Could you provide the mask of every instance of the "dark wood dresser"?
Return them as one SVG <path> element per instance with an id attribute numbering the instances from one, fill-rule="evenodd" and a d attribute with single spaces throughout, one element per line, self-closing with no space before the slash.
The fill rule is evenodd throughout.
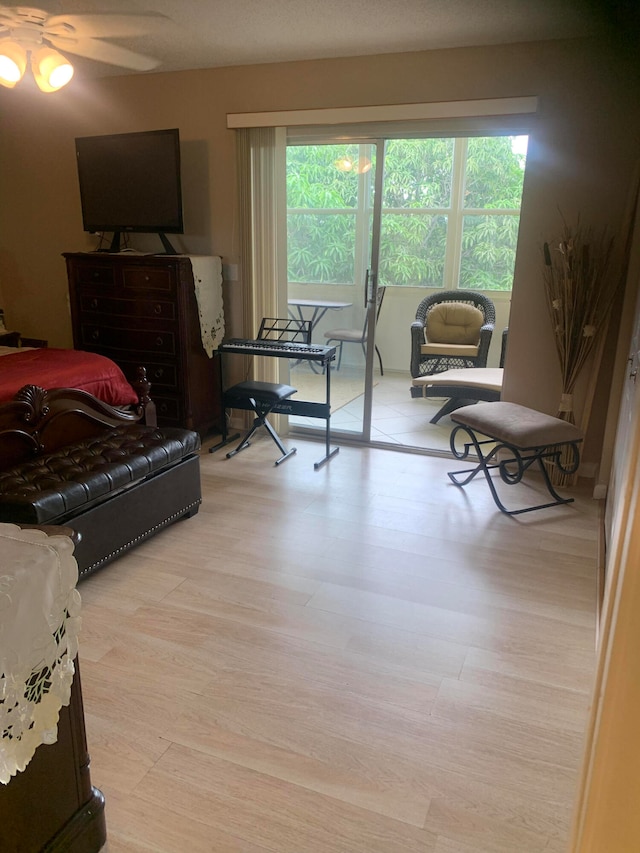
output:
<path id="1" fill-rule="evenodd" d="M 9 689 L 0 727 L 0 753 L 4 773 L 9 773 L 8 783 L 0 784 L 0 852 L 12 853 L 99 853 L 106 841 L 105 800 L 101 791 L 93 786 L 91 780 L 79 662 L 76 654 L 69 699 L 59 684 L 67 678 L 58 668 L 67 666 L 74 650 L 79 626 L 71 624 L 78 611 L 70 603 L 77 580 L 77 571 L 71 552 L 59 539 L 66 536 L 76 544 L 78 538 L 72 528 L 57 526 L 39 526 L 35 533 L 30 524 L 20 531 L 16 525 L 0 523 L 0 550 L 3 555 L 4 588 L 8 591 L 2 612 L 4 673 Z M 8 723 L 17 723 L 17 732 L 31 731 L 36 736 L 33 742 L 26 741 L 22 751 L 18 750 Z M 57 720 L 54 743 L 42 743 L 45 728 Z M 42 715 L 35 709 L 46 697 L 50 701 L 48 714 Z M 53 633 L 52 647 L 46 648 L 46 625 Z M 34 583 L 24 582 L 35 577 Z"/>
<path id="2" fill-rule="evenodd" d="M 82 695 L 78 663 L 76 658 L 76 671 L 69 705 L 60 709 L 56 742 L 39 746 L 25 770 L 14 777 L 7 786 L 0 786 L 0 850 L 9 853 L 98 853 L 106 842 L 105 801 L 102 792 L 91 784 Z"/>
<path id="3" fill-rule="evenodd" d="M 130 381 L 134 381 L 138 365 L 146 366 L 152 397 L 157 407 L 158 425 L 176 425 L 197 431 L 202 435 L 222 429 L 220 374 L 216 355 L 209 356 L 203 346 L 198 302 L 194 285 L 194 271 L 191 259 L 187 256 L 92 253 L 65 253 L 68 275 L 74 347 L 107 356 L 118 364 Z M 219 276 L 220 258 L 209 258 L 211 269 Z M 202 285 L 219 287 L 219 282 L 198 282 Z"/>

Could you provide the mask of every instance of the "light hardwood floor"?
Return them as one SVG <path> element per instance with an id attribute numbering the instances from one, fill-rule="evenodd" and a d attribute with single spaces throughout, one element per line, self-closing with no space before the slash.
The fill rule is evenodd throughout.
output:
<path id="1" fill-rule="evenodd" d="M 497 511 L 482 480 L 458 490 L 445 474 L 461 462 L 349 446 L 319 471 L 313 470 L 323 445 L 297 439 L 298 454 L 275 469 L 276 447 L 264 438 L 230 461 L 221 452 L 202 455 L 203 504 L 196 518 L 179 522 L 80 584 L 83 606 L 80 658 L 92 782 L 105 793 L 109 853 L 268 853 L 561 853 L 568 835 L 593 674 L 598 506 L 578 487 L 574 504 L 510 519 Z M 534 482 L 508 488 L 512 499 L 528 499 Z"/>

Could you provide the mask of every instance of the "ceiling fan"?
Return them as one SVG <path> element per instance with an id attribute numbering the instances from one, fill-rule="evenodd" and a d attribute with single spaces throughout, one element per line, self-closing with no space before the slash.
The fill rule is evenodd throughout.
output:
<path id="1" fill-rule="evenodd" d="M 0 84 L 12 88 L 24 75 L 29 57 L 36 82 L 42 91 L 55 91 L 70 81 L 74 69 L 64 54 L 71 54 L 138 71 L 147 71 L 156 67 L 160 61 L 102 40 L 106 38 L 124 38 L 144 35 L 163 27 L 170 21 L 167 17 L 157 13 L 139 14 L 89 14 L 51 15 L 43 10 L 30 7 L 0 7 Z"/>

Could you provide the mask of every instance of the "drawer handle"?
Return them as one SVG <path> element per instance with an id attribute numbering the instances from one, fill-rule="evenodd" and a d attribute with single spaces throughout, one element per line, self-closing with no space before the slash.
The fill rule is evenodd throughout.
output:
<path id="1" fill-rule="evenodd" d="M 165 371 L 161 368 L 159 368 L 155 370 L 154 374 L 154 378 L 158 379 L 163 377 Z"/>
<path id="2" fill-rule="evenodd" d="M 150 281 L 150 277 L 149 275 L 145 275 L 144 278 L 145 281 L 148 282 Z"/>
<path id="3" fill-rule="evenodd" d="M 158 315 L 162 314 L 162 305 L 158 304 L 157 303 L 154 307 L 154 312 L 157 316 Z"/>
<path id="4" fill-rule="evenodd" d="M 93 309 L 97 309 L 98 307 L 98 300 L 95 298 L 91 300 L 90 307 Z"/>
<path id="5" fill-rule="evenodd" d="M 100 335 L 100 331 L 96 329 L 96 330 L 93 331 L 91 335 L 92 340 L 96 341 L 99 340 Z"/>
<path id="6" fill-rule="evenodd" d="M 92 274 L 93 279 L 97 280 L 98 278 L 99 280 L 100 275 L 98 271 L 94 271 Z"/>
<path id="7" fill-rule="evenodd" d="M 166 403 L 161 403 L 159 407 L 160 412 L 162 413 L 166 413 L 168 409 L 168 407 Z"/>
<path id="8" fill-rule="evenodd" d="M 162 347 L 164 343 L 164 339 L 162 337 L 158 336 L 156 339 L 156 343 L 155 341 L 157 347 Z"/>

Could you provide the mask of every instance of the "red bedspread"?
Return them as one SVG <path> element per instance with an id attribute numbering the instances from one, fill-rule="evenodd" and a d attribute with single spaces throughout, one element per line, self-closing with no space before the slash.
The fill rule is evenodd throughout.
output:
<path id="1" fill-rule="evenodd" d="M 0 357 L 0 402 L 9 401 L 25 384 L 34 384 L 46 389 L 59 388 L 75 388 L 87 391 L 99 399 L 114 406 L 124 406 L 137 403 L 138 397 L 119 367 L 109 359 L 97 354 L 75 350 L 50 348 L 26 349 Z"/>

